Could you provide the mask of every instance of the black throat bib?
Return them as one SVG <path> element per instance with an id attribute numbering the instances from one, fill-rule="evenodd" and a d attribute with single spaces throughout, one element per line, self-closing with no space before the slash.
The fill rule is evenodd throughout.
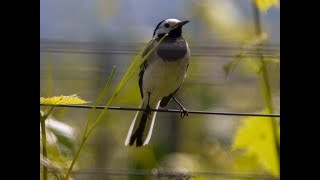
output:
<path id="1" fill-rule="evenodd" d="M 165 61 L 173 61 L 181 59 L 187 54 L 187 47 L 186 42 L 182 36 L 181 35 L 181 27 L 178 27 L 170 32 L 169 34 L 162 42 L 158 47 L 156 51 L 157 54 Z M 158 41 L 165 35 L 163 34 L 159 34 L 157 40 Z"/>

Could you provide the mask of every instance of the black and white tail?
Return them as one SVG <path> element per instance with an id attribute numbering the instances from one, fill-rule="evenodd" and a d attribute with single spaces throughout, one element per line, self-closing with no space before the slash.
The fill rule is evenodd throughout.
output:
<path id="1" fill-rule="evenodd" d="M 136 140 L 136 146 L 139 147 L 148 144 L 151 138 L 154 124 L 156 115 L 158 113 L 155 111 L 150 111 L 149 109 L 158 109 L 160 102 L 161 101 L 155 102 L 149 102 L 149 108 L 147 107 L 148 101 L 148 96 L 145 96 L 140 106 L 140 108 L 148 109 L 146 111 L 138 111 L 135 116 L 133 120 L 129 129 L 125 143 L 126 146 L 132 146 Z"/>

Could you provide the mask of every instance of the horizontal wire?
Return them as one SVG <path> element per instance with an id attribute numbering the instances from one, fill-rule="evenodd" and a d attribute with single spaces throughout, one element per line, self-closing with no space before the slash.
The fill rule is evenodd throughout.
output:
<path id="1" fill-rule="evenodd" d="M 218 115 L 238 116 L 250 116 L 269 117 L 280 117 L 280 114 L 267 114 L 251 113 L 247 113 L 227 112 L 218 112 L 204 111 L 200 111 L 188 110 L 188 113 L 191 114 L 199 114 Z M 94 107 L 91 105 L 72 105 L 64 104 L 54 105 L 44 104 L 40 103 L 40 106 L 53 106 L 60 107 L 79 108 L 84 108 L 91 109 Z M 137 108 L 125 107 L 121 107 L 109 106 L 108 109 L 113 110 L 135 111 L 145 111 L 145 109 Z M 174 113 L 181 113 L 181 110 L 169 109 L 151 109 L 151 111 L 163 112 Z M 96 109 L 103 109 L 106 107 L 104 106 L 97 106 Z"/>
<path id="2" fill-rule="evenodd" d="M 82 46 L 99 47 L 106 47 L 106 45 L 114 45 L 111 47 L 117 47 L 121 46 L 123 47 L 144 46 L 147 44 L 144 42 L 111 42 L 83 41 L 67 41 L 63 40 L 45 39 L 40 39 L 40 45 L 67 46 L 74 46 L 78 47 Z M 208 48 L 213 48 L 211 47 L 218 48 L 232 48 L 247 45 L 244 43 L 216 43 L 212 44 L 211 42 L 201 42 L 196 44 L 199 44 L 197 45 L 192 45 L 192 47 L 199 47 L 203 49 Z M 274 43 L 270 43 L 260 44 L 256 44 L 256 46 L 260 46 L 264 48 L 276 49 L 280 49 L 280 44 L 275 42 Z"/>
<path id="3" fill-rule="evenodd" d="M 44 45 L 48 44 L 55 45 L 78 45 L 78 46 L 82 45 L 86 45 L 95 46 L 93 47 L 108 45 L 113 44 L 117 45 L 130 46 L 134 45 L 135 47 L 136 45 L 143 46 L 147 44 L 144 42 L 124 42 L 126 41 L 118 42 L 117 40 L 117 42 L 89 41 L 68 41 L 62 40 L 44 39 L 40 39 L 40 44 L 44 44 Z M 248 45 L 245 43 L 224 43 L 218 42 L 220 43 L 214 42 L 198 42 L 197 45 L 198 43 L 197 47 L 235 47 Z M 260 44 L 256 44 L 254 45 L 259 46 L 271 48 L 278 48 L 280 47 L 280 43 L 275 43 L 277 42 L 271 43 Z"/>
<path id="4" fill-rule="evenodd" d="M 40 42 L 40 52 L 68 53 L 75 53 L 98 54 L 108 54 L 106 53 L 115 54 L 135 54 L 139 52 L 145 45 L 144 43 L 114 43 L 92 42 L 81 42 L 61 41 L 49 40 L 41 39 Z M 207 44 L 199 45 L 189 46 L 192 50 L 192 54 L 198 56 L 209 56 L 211 55 L 225 57 L 229 57 L 234 56 L 235 52 L 240 50 L 242 46 L 241 44 L 236 45 L 232 44 L 213 45 Z M 261 47 L 262 52 L 265 57 L 274 57 L 278 57 L 280 53 L 280 45 L 269 44 L 271 45 L 265 45 Z M 255 52 L 257 51 L 254 47 L 245 48 L 246 54 L 248 56 L 261 56 Z"/>
<path id="5" fill-rule="evenodd" d="M 59 52 L 78 53 L 105 53 L 124 54 L 134 54 L 138 52 L 140 51 L 138 50 L 134 50 L 127 48 L 120 48 L 120 47 L 116 49 L 96 48 L 73 48 L 75 47 L 70 48 L 45 47 L 41 47 L 40 50 L 42 52 Z M 234 55 L 235 53 L 236 52 L 231 52 L 237 50 L 235 49 L 228 49 L 224 50 L 216 49 L 210 48 L 212 49 L 199 50 L 201 49 L 192 48 L 192 54 L 200 55 L 205 54 L 209 54 L 228 55 Z M 270 52 L 264 52 L 263 54 L 267 56 L 276 56 L 273 54 L 279 54 L 279 50 L 274 50 Z M 253 52 L 247 51 L 246 55 L 259 55 L 254 50 L 250 50 Z"/>
<path id="6" fill-rule="evenodd" d="M 94 50 L 76 49 L 71 49 L 67 50 L 59 49 L 40 49 L 41 52 L 63 53 L 69 53 L 88 54 L 135 54 L 139 51 L 119 50 Z M 191 53 L 195 56 L 208 56 L 227 57 L 234 57 L 235 55 L 230 53 L 230 54 L 217 53 L 211 52 L 204 52 L 206 53 L 198 52 L 193 52 Z M 247 53 L 246 56 L 249 57 L 260 57 L 261 55 L 252 53 Z M 274 55 L 262 55 L 264 58 L 276 58 L 280 56 Z"/>
<path id="7" fill-rule="evenodd" d="M 135 176 L 143 176 L 164 177 L 182 177 L 186 178 L 195 177 L 205 176 L 210 177 L 219 177 L 229 179 L 233 179 L 237 178 L 244 179 L 260 179 L 275 180 L 279 180 L 280 178 L 269 175 L 263 174 L 248 174 L 236 173 L 238 174 L 232 173 L 210 172 L 192 172 L 185 170 L 166 170 L 162 169 L 144 170 L 119 169 L 112 169 L 96 168 L 92 168 L 90 169 L 82 169 L 74 170 L 71 174 L 78 175 L 96 175 L 100 174 L 105 175 L 119 175 L 126 176 L 130 175 Z M 51 170 L 52 173 L 56 172 Z"/>

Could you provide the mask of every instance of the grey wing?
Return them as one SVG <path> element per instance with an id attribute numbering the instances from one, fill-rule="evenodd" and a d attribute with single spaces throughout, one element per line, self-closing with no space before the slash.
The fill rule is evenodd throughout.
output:
<path id="1" fill-rule="evenodd" d="M 153 56 L 151 54 L 146 61 L 140 66 L 139 79 L 139 86 L 142 99 L 143 97 L 143 88 L 142 90 L 143 84 L 143 76 L 145 71 L 147 67 L 151 57 Z M 149 51 L 153 48 L 156 42 L 155 40 L 149 47 L 147 47 L 142 56 L 142 58 L 146 55 L 147 55 Z"/>

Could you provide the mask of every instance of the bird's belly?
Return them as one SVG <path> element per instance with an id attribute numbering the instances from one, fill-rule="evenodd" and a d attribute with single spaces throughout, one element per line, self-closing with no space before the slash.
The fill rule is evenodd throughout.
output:
<path id="1" fill-rule="evenodd" d="M 173 61 L 169 61 L 157 60 L 152 62 L 152 64 L 149 64 L 144 73 L 143 78 L 143 90 L 144 96 L 148 96 L 148 91 L 151 95 L 151 99 L 157 101 L 163 98 L 164 97 L 169 95 L 175 91 L 182 83 L 183 82 L 186 75 L 186 72 L 188 64 L 188 59 L 184 59 L 184 60 Z"/>

